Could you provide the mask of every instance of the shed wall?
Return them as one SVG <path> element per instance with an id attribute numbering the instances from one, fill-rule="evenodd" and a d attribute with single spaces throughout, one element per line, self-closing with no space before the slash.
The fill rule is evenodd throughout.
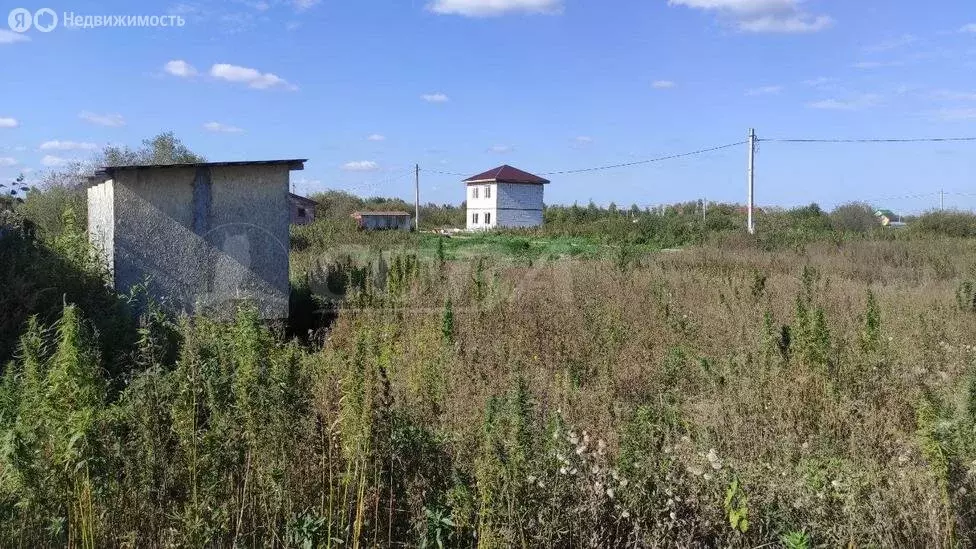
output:
<path id="1" fill-rule="evenodd" d="M 87 191 L 88 198 L 87 207 L 88 229 L 89 240 L 97 252 L 102 263 L 112 279 L 110 282 L 114 283 L 114 207 L 113 188 L 114 184 L 111 179 L 100 184 L 90 187 Z"/>
<path id="2" fill-rule="evenodd" d="M 264 318 L 285 318 L 288 313 L 289 282 L 288 278 L 289 206 L 287 196 L 289 172 L 286 166 L 229 166 L 204 168 L 174 168 L 118 172 L 114 186 L 115 226 L 114 239 L 115 287 L 122 293 L 150 277 L 150 291 L 170 309 L 188 312 L 212 312 L 219 316 L 231 314 L 237 301 L 245 299 L 256 304 Z"/>

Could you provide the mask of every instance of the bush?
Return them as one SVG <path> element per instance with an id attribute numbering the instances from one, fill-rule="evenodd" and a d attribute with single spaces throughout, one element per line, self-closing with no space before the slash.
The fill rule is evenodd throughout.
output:
<path id="1" fill-rule="evenodd" d="M 878 226 L 878 222 L 874 215 L 873 207 L 865 203 L 855 202 L 850 202 L 836 207 L 830 214 L 830 221 L 834 230 L 841 232 L 848 232 L 864 234 L 873 230 Z"/>
<path id="2" fill-rule="evenodd" d="M 919 217 L 910 224 L 913 231 L 944 236 L 969 238 L 976 237 L 976 214 L 958 211 L 929 211 Z"/>

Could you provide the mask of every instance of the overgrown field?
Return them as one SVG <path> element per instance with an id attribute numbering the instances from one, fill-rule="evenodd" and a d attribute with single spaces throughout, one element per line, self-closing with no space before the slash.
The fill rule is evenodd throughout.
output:
<path id="1" fill-rule="evenodd" d="M 360 256 L 335 254 L 312 241 L 296 250 L 295 282 L 317 307 L 339 308 L 331 327 L 288 342 L 281 327 L 265 326 L 245 307 L 229 325 L 198 318 L 172 321 L 149 305 L 131 328 L 105 322 L 104 297 L 61 309 L 60 316 L 30 320 L 4 373 L 0 399 L 0 538 L 5 546 L 233 546 L 340 547 L 382 546 L 533 547 L 757 546 L 814 547 L 967 547 L 976 541 L 976 241 L 941 237 L 815 242 L 768 252 L 760 242 L 740 238 L 674 252 L 563 254 L 534 246 L 531 236 L 514 235 L 482 244 L 519 247 L 512 254 L 464 253 L 436 239 L 395 247 L 397 235 L 354 235 L 349 241 L 370 251 Z M 30 253 L 40 261 L 57 246 L 27 243 Z M 73 257 L 72 270 L 91 272 L 82 255 Z"/>

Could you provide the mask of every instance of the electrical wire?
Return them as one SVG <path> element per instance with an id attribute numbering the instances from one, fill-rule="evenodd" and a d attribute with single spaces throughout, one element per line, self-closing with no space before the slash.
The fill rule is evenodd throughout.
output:
<path id="1" fill-rule="evenodd" d="M 733 143 L 687 152 L 663 156 L 644 160 L 585 168 L 555 171 L 542 172 L 538 175 L 561 175 L 581 173 L 629 167 L 680 158 L 703 154 L 746 144 L 749 142 L 741 141 Z M 462 176 L 471 175 L 469 174 L 421 168 L 421 171 L 445 175 Z"/>
<path id="2" fill-rule="evenodd" d="M 697 155 L 729 148 L 746 144 L 747 140 L 724 145 L 683 153 L 675 154 L 644 160 L 618 164 L 578 169 L 557 171 L 543 172 L 539 175 L 559 175 L 599 171 L 634 166 Z"/>
<path id="3" fill-rule="evenodd" d="M 764 142 L 797 143 L 908 143 L 931 142 L 969 142 L 976 141 L 976 137 L 951 137 L 947 138 L 890 138 L 856 139 L 824 139 L 806 138 L 802 139 L 796 138 L 757 138 L 757 141 Z"/>

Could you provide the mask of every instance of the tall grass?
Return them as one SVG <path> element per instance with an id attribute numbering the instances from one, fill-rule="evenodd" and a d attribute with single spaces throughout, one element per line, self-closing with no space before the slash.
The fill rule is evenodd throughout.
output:
<path id="1" fill-rule="evenodd" d="M 0 539 L 10 546 L 558 547 L 728 546 L 970 546 L 976 541 L 976 326 L 973 315 L 976 245 L 970 240 L 916 233 L 806 238 L 815 227 L 833 231 L 826 215 L 811 207 L 790 214 L 809 224 L 787 243 L 727 235 L 680 252 L 649 253 L 680 231 L 616 244 L 617 253 L 549 255 L 529 231 L 481 241 L 506 253 L 464 255 L 457 243 L 432 237 L 421 246 L 390 252 L 413 235 L 360 235 L 363 253 L 322 253 L 342 236 L 314 226 L 296 232 L 307 238 L 292 270 L 303 296 L 327 311 L 332 324 L 298 343 L 242 306 L 231 323 L 199 318 L 172 319 L 136 294 L 138 320 L 131 322 L 117 296 L 89 293 L 101 280 L 76 232 L 66 230 L 42 241 L 5 238 L 16 284 L 29 288 L 32 257 L 57 268 L 64 291 L 30 316 L 27 304 L 6 319 L 11 350 L 0 386 Z M 654 213 L 670 223 L 693 212 Z M 643 230 L 625 217 L 620 230 Z"/>

